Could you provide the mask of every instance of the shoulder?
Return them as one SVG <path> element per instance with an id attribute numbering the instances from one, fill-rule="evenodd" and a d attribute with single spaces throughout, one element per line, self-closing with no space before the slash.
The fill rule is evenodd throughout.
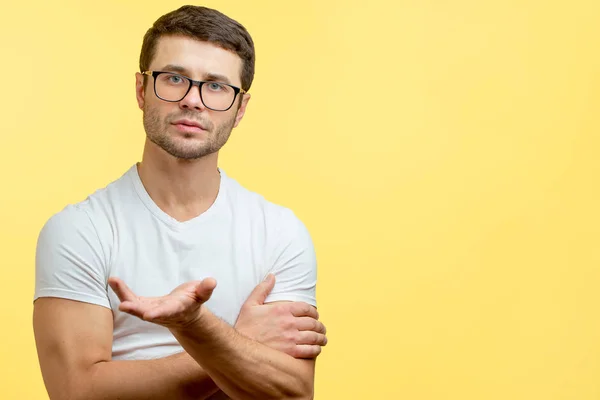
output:
<path id="1" fill-rule="evenodd" d="M 274 264 L 279 260 L 296 256 L 302 253 L 304 258 L 311 260 L 315 259 L 314 244 L 306 225 L 291 208 L 276 203 L 268 200 L 263 196 L 246 188 L 231 178 L 226 176 L 227 182 L 228 200 L 231 204 L 232 214 L 245 214 L 252 227 L 252 232 L 264 236 L 267 253 L 272 257 L 270 265 Z M 313 260 L 309 264 L 314 264 Z"/>
<path id="2" fill-rule="evenodd" d="M 36 263 L 39 269 L 54 269 L 62 265 L 75 264 L 79 260 L 85 260 L 87 264 L 91 259 L 97 267 L 105 268 L 108 261 L 106 246 L 102 241 L 96 225 L 92 220 L 83 203 L 69 204 L 60 211 L 51 216 L 44 224 L 38 236 L 36 251 Z"/>
<path id="3" fill-rule="evenodd" d="M 135 190 L 132 180 L 133 166 L 119 177 L 113 180 L 104 186 L 87 195 L 85 199 L 67 205 L 62 210 L 51 216 L 48 222 L 53 225 L 58 224 L 73 224 L 76 226 L 88 224 L 94 225 L 107 218 L 117 210 L 131 204 L 131 197 L 135 195 Z"/>
<path id="4" fill-rule="evenodd" d="M 81 211 L 85 213 L 93 220 L 111 214 L 120 209 L 129 206 L 137 196 L 133 177 L 135 166 L 131 166 L 127 171 L 117 178 L 90 194 L 83 200 L 73 205 Z"/>
<path id="5" fill-rule="evenodd" d="M 264 224 L 267 229 L 273 230 L 282 235 L 293 235 L 306 232 L 306 226 L 291 208 L 285 206 L 266 199 L 263 195 L 249 189 L 241 184 L 236 180 L 222 172 L 227 185 L 228 199 L 231 208 L 235 210 L 242 210 L 254 219 L 259 221 Z"/>
<path id="6" fill-rule="evenodd" d="M 106 248 L 101 242 L 97 231 L 87 213 L 75 204 L 68 206 L 48 219 L 40 232 L 37 243 L 35 257 L 35 288 L 34 299 L 42 297 L 56 297 L 92 303 L 110 308 L 105 289 L 108 269 L 108 260 Z"/>
<path id="7" fill-rule="evenodd" d="M 71 246 L 78 249 L 82 247 L 95 247 L 102 252 L 106 251 L 107 240 L 110 240 L 111 222 L 115 214 L 114 210 L 127 203 L 122 198 L 131 185 L 127 185 L 129 171 L 103 187 L 98 189 L 89 195 L 83 200 L 69 204 L 49 217 L 42 226 L 38 240 L 38 246 L 42 247 L 49 246 L 60 247 Z"/>
<path id="8" fill-rule="evenodd" d="M 107 293 L 107 281 L 109 272 L 114 232 L 115 209 L 128 202 L 119 199 L 127 189 L 124 179 L 120 178 L 88 196 L 85 200 L 68 205 L 48 218 L 41 229 L 37 242 L 35 260 L 35 299 L 42 297 L 56 297 L 92 303 L 111 308 Z"/>
<path id="9" fill-rule="evenodd" d="M 265 269 L 264 274 L 271 273 L 275 275 L 276 282 L 265 302 L 284 301 L 301 301 L 316 306 L 317 261 L 313 242 L 306 226 L 291 208 L 269 201 L 263 196 L 245 188 L 233 179 L 226 177 L 227 181 L 228 199 L 234 214 L 239 210 L 248 215 L 252 215 L 251 220 L 253 228 L 252 234 L 265 235 L 264 247 L 266 255 L 264 262 Z"/>
<path id="10" fill-rule="evenodd" d="M 59 242 L 78 236 L 93 236 L 94 228 L 91 220 L 82 203 L 68 204 L 61 210 L 50 217 L 44 224 L 40 233 L 40 239 L 46 239 L 46 241 Z"/>

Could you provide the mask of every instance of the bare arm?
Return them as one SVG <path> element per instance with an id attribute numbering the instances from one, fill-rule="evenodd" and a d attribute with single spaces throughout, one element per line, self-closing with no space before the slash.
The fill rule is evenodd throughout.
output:
<path id="1" fill-rule="evenodd" d="M 49 220 L 40 234 L 36 256 L 36 301 L 34 307 L 34 331 L 42 375 L 51 399 L 167 399 L 171 398 L 200 399 L 218 391 L 217 386 L 202 368 L 186 352 L 157 360 L 139 361 L 117 361 L 111 359 L 112 348 L 113 320 L 106 291 L 106 276 L 108 272 L 108 258 L 104 251 L 102 240 L 87 214 L 77 207 L 69 207 Z M 277 311 L 281 307 L 263 306 L 262 302 L 273 287 L 272 281 L 270 285 L 260 285 L 255 297 L 261 298 L 255 306 L 243 307 L 237 328 L 245 335 L 268 346 L 296 357 L 317 357 L 325 332 L 324 327 L 307 316 L 299 316 L 293 325 Z M 77 293 L 79 301 L 56 298 L 66 292 Z M 104 306 L 88 304 L 86 300 L 104 299 Z M 290 332 L 297 335 L 299 343 L 290 338 Z"/>
<path id="2" fill-rule="evenodd" d="M 113 318 L 107 293 L 106 278 L 108 260 L 102 238 L 92 221 L 84 210 L 75 206 L 69 206 L 48 220 L 39 235 L 36 251 L 36 288 L 33 321 L 33 325 L 40 366 L 45 385 L 51 399 L 167 399 L 171 398 L 200 399 L 216 391 L 217 387 L 190 356 L 184 353 L 161 359 L 144 361 L 116 361 L 111 359 L 113 338 Z"/>
<path id="3" fill-rule="evenodd" d="M 313 399 L 313 390 L 315 361 L 311 359 L 297 359 L 287 354 L 272 349 L 244 336 L 208 311 L 202 304 L 209 299 L 216 284 L 213 278 L 185 283 L 166 296 L 151 298 L 138 297 L 119 279 L 110 277 L 109 282 L 121 300 L 120 309 L 145 320 L 168 327 L 184 348 L 203 368 L 227 395 L 236 400 L 247 399 Z M 296 315 L 309 315 L 314 319 L 319 318 L 313 306 L 301 303 L 293 303 L 296 307 Z M 324 340 L 319 344 L 324 345 L 326 341 L 325 335 L 317 334 Z"/>
<path id="4" fill-rule="evenodd" d="M 123 400 L 146 399 L 205 399 L 219 389 L 197 363 L 188 354 L 183 353 L 161 359 L 142 361 L 111 361 L 112 334 L 113 324 L 111 310 L 100 306 L 70 300 L 54 298 L 40 298 L 35 302 L 33 321 L 35 337 L 42 374 L 50 399 L 119 399 Z"/>
<path id="5" fill-rule="evenodd" d="M 34 331 L 42 374 L 50 399 L 107 399 L 204 399 L 220 390 L 217 385 L 192 357 L 185 352 L 161 359 L 142 361 L 111 361 L 113 325 L 111 310 L 101 306 L 71 300 L 47 297 L 38 299 L 34 306 Z M 242 308 L 236 327 L 242 334 L 290 357 L 303 358 L 315 358 L 327 342 L 325 326 L 310 315 L 315 316 L 314 312 L 303 312 L 305 305 L 301 303 L 284 303 L 264 305 L 263 302 L 275 283 L 271 280 L 257 286 Z"/>
<path id="6" fill-rule="evenodd" d="M 200 318 L 188 326 L 171 328 L 171 331 L 186 351 L 202 366 L 225 393 L 233 399 L 312 399 L 315 363 L 315 359 L 296 359 L 284 353 L 272 349 L 244 336 L 208 311 L 204 306 L 200 308 Z"/>

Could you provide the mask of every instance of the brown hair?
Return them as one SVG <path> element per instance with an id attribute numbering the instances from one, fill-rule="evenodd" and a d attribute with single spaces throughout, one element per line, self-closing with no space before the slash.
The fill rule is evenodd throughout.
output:
<path id="1" fill-rule="evenodd" d="M 241 59 L 243 63 L 241 78 L 242 89 L 248 91 L 252 83 L 254 75 L 255 55 L 253 40 L 248 32 L 241 24 L 220 12 L 206 7 L 186 5 L 179 8 L 160 17 L 146 33 L 144 37 L 139 62 L 140 72 L 146 71 L 155 54 L 157 41 L 160 37 L 168 35 L 181 35 L 190 37 L 197 40 L 209 42 L 237 54 Z"/>

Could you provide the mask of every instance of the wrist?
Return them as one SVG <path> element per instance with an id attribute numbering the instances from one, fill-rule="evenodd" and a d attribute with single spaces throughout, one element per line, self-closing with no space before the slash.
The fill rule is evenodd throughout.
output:
<path id="1" fill-rule="evenodd" d="M 170 328 L 173 333 L 183 334 L 188 333 L 193 333 L 194 336 L 198 337 L 209 332 L 210 330 L 212 321 L 211 320 L 212 315 L 210 311 L 203 305 L 198 308 L 198 310 L 194 317 L 191 318 L 186 322 Z"/>

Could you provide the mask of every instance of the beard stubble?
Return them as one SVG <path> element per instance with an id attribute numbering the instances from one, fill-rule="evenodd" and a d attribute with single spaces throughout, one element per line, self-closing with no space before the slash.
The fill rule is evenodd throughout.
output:
<path id="1" fill-rule="evenodd" d="M 176 158 L 188 160 L 198 159 L 218 151 L 222 148 L 229 139 L 237 115 L 237 111 L 231 119 L 224 122 L 220 125 L 215 127 L 213 123 L 209 121 L 200 120 L 202 124 L 206 129 L 206 139 L 198 144 L 198 140 L 193 140 L 194 134 L 184 134 L 179 137 L 175 137 L 169 134 L 167 130 L 172 127 L 171 122 L 182 118 L 199 121 L 198 112 L 184 110 L 175 114 L 169 115 L 162 121 L 159 112 L 155 109 L 151 107 L 144 107 L 143 112 L 143 124 L 148 139 L 155 144 L 171 155 Z"/>

